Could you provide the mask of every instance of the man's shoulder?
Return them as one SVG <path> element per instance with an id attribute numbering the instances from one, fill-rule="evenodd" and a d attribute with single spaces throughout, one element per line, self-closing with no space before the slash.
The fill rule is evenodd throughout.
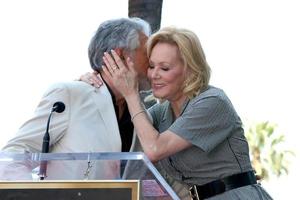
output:
<path id="1" fill-rule="evenodd" d="M 51 84 L 48 88 L 47 91 L 60 90 L 78 91 L 91 91 L 97 89 L 92 86 L 84 82 L 80 81 L 68 81 L 64 82 L 59 82 Z"/>
<path id="2" fill-rule="evenodd" d="M 88 95 L 92 94 L 93 93 L 97 93 L 97 91 L 98 89 L 84 82 L 80 81 L 69 81 L 65 82 L 60 82 L 54 83 L 49 86 L 48 87 L 43 94 L 43 97 L 50 96 L 75 96 L 78 98 Z"/>

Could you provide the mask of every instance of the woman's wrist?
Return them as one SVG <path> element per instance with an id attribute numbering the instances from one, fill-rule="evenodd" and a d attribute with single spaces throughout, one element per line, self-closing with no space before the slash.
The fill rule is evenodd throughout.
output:
<path id="1" fill-rule="evenodd" d="M 145 113 L 147 112 L 143 109 L 139 111 L 133 114 L 132 115 L 131 120 L 133 123 L 134 118 L 143 113 Z"/>
<path id="2" fill-rule="evenodd" d="M 124 97 L 127 103 L 130 105 L 131 102 L 136 103 L 141 100 L 140 99 L 139 92 L 137 91 L 133 91 L 135 92 L 132 92 L 126 95 L 124 95 Z"/>
<path id="3" fill-rule="evenodd" d="M 125 98 L 126 101 L 130 112 L 132 117 L 133 117 L 133 115 L 142 110 L 144 110 L 144 108 L 141 101 L 139 93 L 132 93 L 134 94 L 127 95 Z"/>

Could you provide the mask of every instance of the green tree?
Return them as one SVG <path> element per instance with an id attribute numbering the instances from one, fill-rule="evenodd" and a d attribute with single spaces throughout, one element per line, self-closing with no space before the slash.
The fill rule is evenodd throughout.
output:
<path id="1" fill-rule="evenodd" d="M 251 157 L 252 166 L 256 171 L 257 175 L 263 179 L 268 180 L 270 176 L 270 173 L 275 175 L 279 177 L 284 174 L 288 174 L 288 168 L 290 161 L 289 156 L 293 155 L 295 154 L 291 151 L 283 148 L 282 144 L 285 140 L 284 135 L 279 133 L 275 132 L 276 125 L 268 122 L 260 122 L 254 124 L 247 128 L 246 135 L 247 139 L 248 139 Z"/>

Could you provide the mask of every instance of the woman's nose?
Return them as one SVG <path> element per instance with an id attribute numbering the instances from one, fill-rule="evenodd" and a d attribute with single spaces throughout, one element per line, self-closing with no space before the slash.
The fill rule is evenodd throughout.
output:
<path id="1" fill-rule="evenodd" d="M 155 67 L 152 71 L 151 78 L 155 79 L 160 78 L 160 76 L 158 71 Z"/>

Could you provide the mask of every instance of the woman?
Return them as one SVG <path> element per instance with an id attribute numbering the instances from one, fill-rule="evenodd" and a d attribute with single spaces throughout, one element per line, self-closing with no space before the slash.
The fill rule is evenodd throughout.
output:
<path id="1" fill-rule="evenodd" d="M 151 161 L 155 162 L 164 177 L 168 180 L 168 176 L 178 181 L 190 188 L 192 199 L 272 199 L 262 187 L 257 184 L 250 162 L 248 144 L 242 127 L 242 123 L 233 106 L 223 90 L 209 85 L 210 73 L 210 68 L 207 63 L 200 43 L 196 35 L 189 30 L 170 27 L 162 29 L 150 37 L 147 44 L 147 51 L 149 59 L 148 77 L 151 82 L 153 94 L 156 98 L 160 99 L 162 103 L 154 105 L 149 111 L 153 119 L 153 125 L 149 120 L 139 97 L 137 75 L 130 59 L 126 59 L 126 65 L 114 50 L 112 56 L 106 52 L 103 58 L 105 63 L 104 72 L 112 79 L 115 86 L 122 94 L 127 102 L 133 123 L 144 151 Z"/>

